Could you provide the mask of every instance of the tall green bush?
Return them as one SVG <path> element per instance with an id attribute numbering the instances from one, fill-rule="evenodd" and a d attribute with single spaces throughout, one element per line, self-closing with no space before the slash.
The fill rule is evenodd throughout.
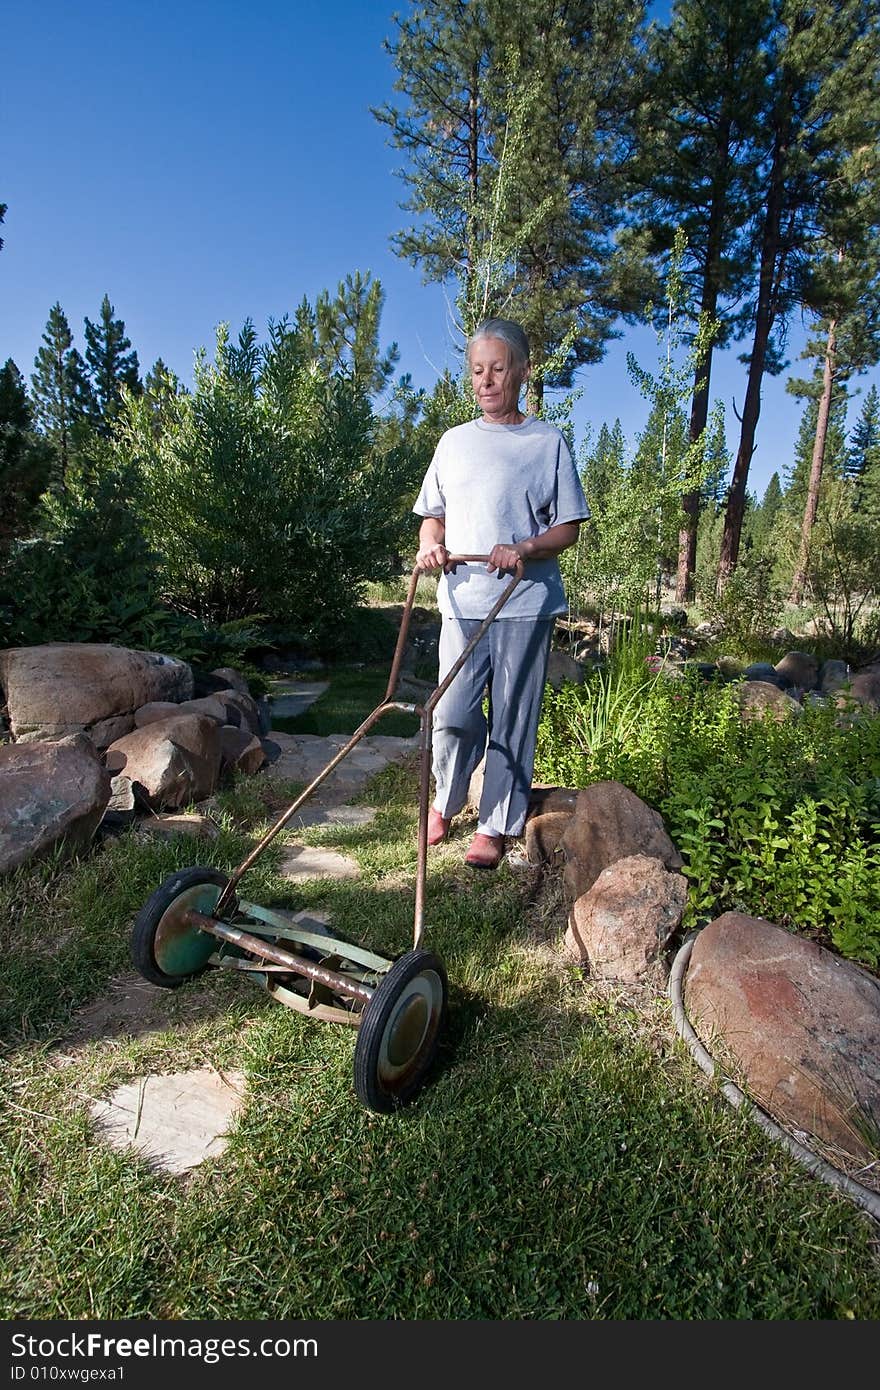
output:
<path id="1" fill-rule="evenodd" d="M 392 556 L 408 542 L 400 499 L 416 487 L 418 468 L 405 448 L 381 445 L 369 399 L 349 375 L 328 373 L 299 350 L 295 330 L 277 326 L 264 349 L 258 348 L 249 324 L 234 346 L 223 328 L 218 333 L 215 361 L 198 360 L 193 393 L 168 400 L 160 434 L 144 402 L 129 396 L 117 446 L 122 457 L 138 464 L 143 482 L 143 512 L 147 536 L 159 557 L 159 577 L 163 594 L 174 607 L 215 624 L 261 612 L 300 636 L 324 637 L 354 609 L 366 581 L 387 577 Z"/>

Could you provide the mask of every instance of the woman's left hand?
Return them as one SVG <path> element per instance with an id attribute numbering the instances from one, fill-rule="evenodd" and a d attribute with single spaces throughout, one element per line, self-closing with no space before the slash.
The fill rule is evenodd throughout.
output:
<path id="1" fill-rule="evenodd" d="M 514 571 L 522 558 L 518 547 L 513 544 L 499 544 L 494 546 L 488 557 L 487 571 L 493 574 L 496 570 L 505 571 Z"/>

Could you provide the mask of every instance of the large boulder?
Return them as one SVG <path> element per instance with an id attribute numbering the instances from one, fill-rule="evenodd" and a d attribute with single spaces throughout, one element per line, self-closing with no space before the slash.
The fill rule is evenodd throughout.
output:
<path id="1" fill-rule="evenodd" d="M 684 1005 L 695 1029 L 720 1066 L 732 1068 L 734 1077 L 748 1094 L 778 1119 L 827 1141 L 861 1160 L 880 1158 L 880 980 L 814 943 L 766 921 L 730 911 L 708 925 L 695 940 L 685 982 Z"/>
<path id="2" fill-rule="evenodd" d="M 682 874 L 667 871 L 659 859 L 634 854 L 605 868 L 590 889 L 573 903 L 565 943 L 566 954 L 589 965 L 591 975 L 635 984 L 649 978 L 659 983 L 665 980 L 669 969 L 661 954 L 681 922 L 687 898 L 687 881 Z"/>
<path id="3" fill-rule="evenodd" d="M 561 841 L 565 858 L 564 883 L 570 897 L 574 901 L 589 889 L 604 869 L 618 860 L 636 855 L 658 858 L 669 870 L 682 867 L 682 858 L 666 831 L 660 814 L 623 785 L 614 781 L 602 781 L 594 784 L 578 793 L 575 808 Z"/>
<path id="4" fill-rule="evenodd" d="M 111 780 L 90 740 L 81 734 L 62 740 L 3 745 L 0 749 L 0 873 L 8 872 L 63 839 L 69 848 L 74 849 L 89 842 L 102 817 L 111 795 Z"/>
<path id="5" fill-rule="evenodd" d="M 850 676 L 850 668 L 844 660 L 830 659 L 824 662 L 820 669 L 818 679 L 818 688 L 824 694 L 836 692 L 848 684 Z"/>
<path id="6" fill-rule="evenodd" d="M 267 763 L 267 754 L 260 739 L 246 730 L 228 725 L 220 729 L 221 749 L 221 767 L 223 771 L 233 771 L 251 775 L 261 769 Z"/>
<path id="7" fill-rule="evenodd" d="M 802 690 L 807 690 L 815 688 L 818 682 L 819 662 L 813 654 L 794 650 L 786 653 L 775 665 L 775 670 L 777 674 L 784 677 L 790 685 Z"/>
<path id="8" fill-rule="evenodd" d="M 123 773 L 131 781 L 140 800 L 155 810 L 178 808 L 190 802 L 203 800 L 215 790 L 220 772 L 221 756 L 220 725 L 208 715 L 178 713 L 150 723 L 118 740 L 107 750 L 106 763 L 112 775 Z"/>
<path id="9" fill-rule="evenodd" d="M 803 712 L 803 706 L 794 698 L 775 684 L 760 680 L 745 680 L 737 688 L 737 695 L 741 716 L 745 720 L 759 720 L 769 714 L 773 719 L 779 721 L 792 716 L 800 716 Z"/>
<path id="10" fill-rule="evenodd" d="M 880 710 L 880 671 L 867 669 L 856 673 L 852 676 L 847 694 L 849 698 L 873 712 Z"/>
<path id="11" fill-rule="evenodd" d="M 189 664 L 166 656 L 107 644 L 61 643 L 0 650 L 0 685 L 4 691 L 12 733 L 16 741 L 51 740 L 86 731 L 99 746 L 108 746 L 133 727 L 135 711 L 150 701 L 167 700 L 176 703 L 193 695 L 193 676 Z"/>

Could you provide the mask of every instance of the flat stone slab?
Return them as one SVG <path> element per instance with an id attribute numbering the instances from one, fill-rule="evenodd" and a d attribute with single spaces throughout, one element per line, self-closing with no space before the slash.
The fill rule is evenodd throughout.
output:
<path id="1" fill-rule="evenodd" d="M 418 748 L 418 737 L 368 736 L 362 739 L 328 776 L 321 786 L 319 794 L 323 800 L 344 800 L 359 791 L 374 774 L 382 770 L 388 762 L 401 760 Z M 273 775 L 308 785 L 321 773 L 349 740 L 349 735 L 339 734 L 324 737 L 306 734 L 296 735 L 273 731 L 273 740 L 282 751 L 273 765 Z"/>
<path id="2" fill-rule="evenodd" d="M 217 839 L 220 832 L 217 826 L 210 818 L 197 813 L 161 813 L 145 817 L 137 824 L 137 834 L 155 834 L 168 836 L 182 834 L 194 838 Z"/>
<path id="3" fill-rule="evenodd" d="M 184 1073 L 150 1075 L 120 1087 L 107 1099 L 93 1102 L 89 1110 L 101 1136 L 116 1149 L 133 1148 L 150 1163 L 171 1173 L 181 1174 L 222 1153 L 226 1146 L 226 1135 L 244 1100 L 244 1076 L 240 1073 L 229 1073 L 225 1078 L 209 1068 Z"/>
<path id="4" fill-rule="evenodd" d="M 328 688 L 330 682 L 303 682 L 283 681 L 271 684 L 269 693 L 271 717 L 288 719 L 297 717 L 318 699 Z"/>
<path id="5" fill-rule="evenodd" d="M 377 816 L 376 808 L 364 806 L 334 805 L 321 805 L 319 792 L 315 799 L 308 801 L 289 823 L 289 829 L 306 828 L 316 826 L 331 826 L 352 827 L 368 824 Z"/>
<path id="6" fill-rule="evenodd" d="M 293 880 L 330 878 L 335 879 L 349 879 L 359 876 L 360 871 L 359 866 L 354 860 L 333 850 L 319 847 L 304 847 L 288 845 L 284 847 L 279 873 L 286 879 Z"/>

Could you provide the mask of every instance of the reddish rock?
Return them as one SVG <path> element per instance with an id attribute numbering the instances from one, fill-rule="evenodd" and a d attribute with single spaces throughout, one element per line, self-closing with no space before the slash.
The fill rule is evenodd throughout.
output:
<path id="1" fill-rule="evenodd" d="M 88 728 L 88 736 L 99 751 L 103 751 L 112 743 L 131 731 L 135 726 L 135 721 L 133 716 L 129 714 L 116 716 L 99 721 Z"/>
<path id="2" fill-rule="evenodd" d="M 258 736 L 262 734 L 259 710 L 257 703 L 251 696 L 230 688 L 216 693 L 214 697 L 222 700 L 227 708 L 227 716 L 224 722 L 229 723 L 234 723 L 228 712 L 230 708 L 238 711 L 240 718 L 241 727 Z"/>
<path id="3" fill-rule="evenodd" d="M 852 676 L 848 692 L 849 698 L 873 711 L 880 710 L 880 672 L 876 671 L 865 670 L 859 672 Z"/>
<path id="4" fill-rule="evenodd" d="M 702 1041 L 721 1067 L 730 1067 L 733 1079 L 775 1118 L 827 1141 L 862 1161 L 880 1156 L 876 1141 L 880 1130 L 880 981 L 851 962 L 840 959 L 817 944 L 766 921 L 730 911 L 706 926 L 694 943 L 684 988 L 685 1010 Z"/>
<path id="5" fill-rule="evenodd" d="M 666 831 L 661 816 L 626 787 L 616 781 L 602 781 L 594 784 L 578 793 L 575 808 L 561 841 L 565 859 L 564 882 L 571 900 L 577 899 L 590 888 L 603 870 L 620 859 L 640 854 L 659 859 L 669 870 L 682 867 L 682 858 Z"/>
<path id="6" fill-rule="evenodd" d="M 262 768 L 267 760 L 267 755 L 259 738 L 240 728 L 225 726 L 220 729 L 221 749 L 221 762 L 223 768 L 249 774 L 253 774 Z"/>
<path id="7" fill-rule="evenodd" d="M 154 809 L 175 809 L 192 801 L 199 801 L 210 795 L 216 787 L 221 758 L 220 727 L 210 716 L 196 714 L 176 714 L 148 724 L 111 745 L 106 754 L 107 767 L 113 774 L 124 773 L 133 783 L 138 794 Z"/>
<path id="8" fill-rule="evenodd" d="M 164 701 L 154 701 L 140 707 L 134 714 L 134 724 L 137 729 L 179 713 L 180 706 L 174 702 Z"/>
<path id="9" fill-rule="evenodd" d="M 659 859 L 642 855 L 635 855 L 616 861 L 603 871 L 589 890 L 578 898 L 573 905 L 565 940 L 565 952 L 572 958 L 588 962 L 591 975 L 633 984 L 649 978 L 655 981 L 665 981 L 669 965 L 660 957 L 669 940 L 680 924 L 687 898 L 687 881 L 683 875 L 667 871 Z"/>
<path id="10" fill-rule="evenodd" d="M 220 692 L 207 696 L 182 702 L 178 707 L 180 712 L 202 714 L 214 719 L 220 725 L 231 723 L 238 725 L 241 721 L 241 716 L 239 711 L 231 701 L 227 703 L 223 696 L 236 692 L 224 692 L 222 697 Z M 230 719 L 230 711 L 235 715 Z"/>
<path id="11" fill-rule="evenodd" d="M 110 799 L 111 780 L 90 740 L 81 734 L 62 740 L 0 745 L 0 873 L 5 873 L 42 852 L 63 838 L 69 848 L 74 849 L 90 841 Z"/>
<path id="12" fill-rule="evenodd" d="M 153 700 L 169 699 L 175 702 L 191 697 L 194 683 L 191 668 L 185 663 L 166 656 L 106 644 L 60 643 L 0 650 L 0 684 L 5 692 L 11 729 L 16 740 L 54 739 L 90 729 L 120 716 L 132 718 L 137 708 Z"/>

